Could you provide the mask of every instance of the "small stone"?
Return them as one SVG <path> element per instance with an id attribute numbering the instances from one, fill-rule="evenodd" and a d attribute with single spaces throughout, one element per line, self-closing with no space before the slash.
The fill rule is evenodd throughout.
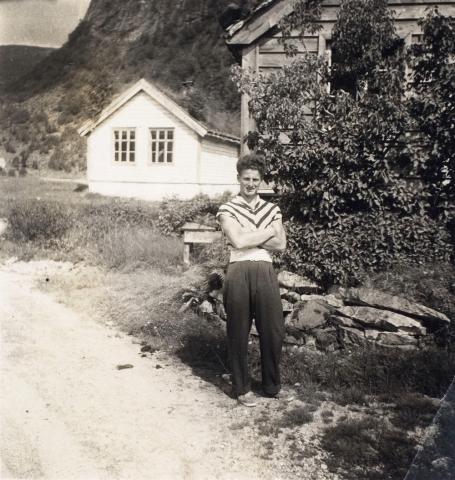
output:
<path id="1" fill-rule="evenodd" d="M 325 325 L 330 317 L 330 308 L 326 303 L 318 300 L 311 300 L 309 302 L 298 304 L 291 314 L 290 325 L 301 330 L 310 330 Z"/>
<path id="2" fill-rule="evenodd" d="M 339 315 L 330 315 L 330 320 L 333 324 L 353 328 L 361 328 L 362 330 L 362 325 L 350 318 Z"/>
<path id="3" fill-rule="evenodd" d="M 116 368 L 119 370 L 134 368 L 135 367 L 131 364 L 120 364 L 119 366 L 118 364 Z"/>
<path id="4" fill-rule="evenodd" d="M 161 369 L 164 368 L 160 365 L 158 364 L 154 367 L 157 369 Z"/>
<path id="5" fill-rule="evenodd" d="M 199 305 L 198 310 L 198 312 L 201 314 L 209 314 L 213 313 L 213 306 L 209 301 L 205 300 Z"/>
<path id="6" fill-rule="evenodd" d="M 301 300 L 301 295 L 296 292 L 292 291 L 288 291 L 284 296 L 285 299 L 292 303 L 295 303 Z"/>
<path id="7" fill-rule="evenodd" d="M 361 346 L 365 345 L 366 339 L 364 332 L 360 330 L 354 328 L 346 327 L 339 327 L 341 341 L 345 346 L 352 345 Z"/>
<path id="8" fill-rule="evenodd" d="M 291 303 L 284 299 L 281 300 L 283 312 L 285 313 L 292 312 L 294 307 L 293 306 Z"/>

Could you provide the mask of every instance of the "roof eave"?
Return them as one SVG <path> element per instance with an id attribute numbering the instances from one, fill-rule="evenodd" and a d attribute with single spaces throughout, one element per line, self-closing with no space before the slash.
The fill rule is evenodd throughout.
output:
<path id="1" fill-rule="evenodd" d="M 203 137 L 207 134 L 208 129 L 192 117 L 181 107 L 165 94 L 144 79 L 141 79 L 113 101 L 103 110 L 96 120 L 92 120 L 84 124 L 78 131 L 81 136 L 85 136 L 91 132 L 99 125 L 113 114 L 136 95 L 143 91 L 182 122 L 198 134 L 199 136 Z"/>

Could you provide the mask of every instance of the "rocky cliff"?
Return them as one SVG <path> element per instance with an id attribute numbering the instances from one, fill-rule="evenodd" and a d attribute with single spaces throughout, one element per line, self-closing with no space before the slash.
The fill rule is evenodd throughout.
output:
<path id="1" fill-rule="evenodd" d="M 85 18 L 70 35 L 67 43 L 38 64 L 30 73 L 12 85 L 2 99 L 1 117 L 0 156 L 40 168 L 49 162 L 51 167 L 65 169 L 84 167 L 84 143 L 78 138 L 77 129 L 85 120 L 95 115 L 112 100 L 113 96 L 143 77 L 154 82 L 197 117 L 215 128 L 238 133 L 239 96 L 229 78 L 229 69 L 234 60 L 224 44 L 218 18 L 229 2 L 225 0 L 92 0 Z"/>

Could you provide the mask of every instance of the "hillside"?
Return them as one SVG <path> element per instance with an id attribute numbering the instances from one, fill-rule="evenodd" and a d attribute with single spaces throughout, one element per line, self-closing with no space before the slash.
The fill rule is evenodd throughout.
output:
<path id="1" fill-rule="evenodd" d="M 7 85 L 12 83 L 31 71 L 34 67 L 54 50 L 53 48 L 48 48 L 24 45 L 0 45 L 0 91 Z"/>
<path id="2" fill-rule="evenodd" d="M 77 128 L 85 121 L 98 113 L 119 93 L 142 77 L 154 82 L 194 115 L 215 128 L 238 134 L 239 95 L 229 78 L 229 70 L 234 60 L 224 43 L 218 17 L 230 2 L 226 0 L 93 0 L 84 19 L 70 35 L 67 43 L 47 57 L 19 82 L 12 85 L 2 99 L 0 149 L 0 154 L 17 165 L 25 163 L 29 166 L 71 170 L 83 168 L 85 157 L 85 142 L 77 135 Z M 242 5 L 246 6 L 248 2 L 243 0 Z M 184 87 L 192 84 L 191 90 Z"/>

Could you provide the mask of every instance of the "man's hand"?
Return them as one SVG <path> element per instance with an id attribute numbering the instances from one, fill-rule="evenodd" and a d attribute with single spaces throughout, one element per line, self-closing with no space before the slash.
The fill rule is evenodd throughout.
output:
<path id="1" fill-rule="evenodd" d="M 281 252 L 285 250 L 286 246 L 286 236 L 284 228 L 281 219 L 277 220 L 274 220 L 271 225 L 272 229 L 274 233 L 273 237 L 262 244 L 260 246 L 265 249 L 271 251 L 276 251 Z"/>

